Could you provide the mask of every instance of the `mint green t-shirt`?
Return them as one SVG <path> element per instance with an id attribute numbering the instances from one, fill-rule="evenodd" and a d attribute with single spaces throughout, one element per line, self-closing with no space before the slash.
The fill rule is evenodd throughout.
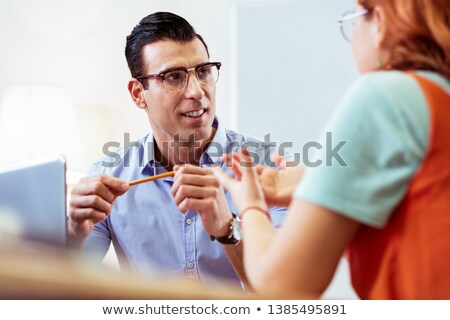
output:
<path id="1" fill-rule="evenodd" d="M 350 218 L 370 226 L 381 228 L 386 224 L 392 212 L 405 195 L 411 180 L 424 159 L 427 148 L 430 129 L 428 108 L 426 99 L 418 84 L 413 78 L 402 72 L 390 71 L 370 73 L 361 76 L 345 95 L 325 131 L 331 132 L 333 144 L 346 140 L 345 144 L 339 151 L 339 155 L 348 166 L 342 166 L 334 159 L 330 167 L 324 162 L 316 168 L 307 168 L 305 174 L 294 193 L 294 198 L 303 199 L 338 212 Z M 418 73 L 437 83 L 450 93 L 450 81 L 433 72 L 420 72 Z M 325 159 L 324 154 L 318 156 Z"/>

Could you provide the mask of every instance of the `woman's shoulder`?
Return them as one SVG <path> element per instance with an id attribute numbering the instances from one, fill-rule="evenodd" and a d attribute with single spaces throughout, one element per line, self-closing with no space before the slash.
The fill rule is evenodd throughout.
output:
<path id="1" fill-rule="evenodd" d="M 409 96 L 412 92 L 416 92 L 420 94 L 420 88 L 416 82 L 415 79 L 405 72 L 395 71 L 379 71 L 377 72 L 372 72 L 360 75 L 349 91 L 354 94 L 357 93 L 362 93 L 369 97 L 376 98 L 382 96 Z"/>
<path id="2" fill-rule="evenodd" d="M 364 91 L 374 96 L 381 95 L 403 98 L 414 98 L 422 94 L 422 90 L 417 82 L 411 75 L 406 72 L 398 71 L 380 71 L 376 72 L 370 72 L 359 76 L 353 85 L 350 91 L 369 89 Z M 437 73 L 428 71 L 422 71 L 415 71 L 415 73 L 432 81 L 445 90 L 450 93 L 450 80 Z"/>
<path id="3" fill-rule="evenodd" d="M 341 107 L 348 112 L 362 112 L 364 115 L 378 113 L 393 114 L 413 120 L 411 118 L 423 118 L 427 113 L 427 104 L 426 99 L 419 85 L 414 78 L 405 72 L 395 71 L 381 71 L 375 72 L 367 73 L 358 77 L 358 78 L 346 93 L 341 103 Z"/>
<path id="4" fill-rule="evenodd" d="M 368 73 L 360 76 L 346 94 L 336 113 L 336 122 L 341 124 L 350 119 L 354 126 L 357 122 L 360 127 L 360 132 L 368 134 L 364 137 L 369 140 L 376 135 L 385 137 L 383 141 L 390 141 L 390 137 L 398 135 L 401 139 L 401 144 L 407 148 L 407 152 L 419 161 L 423 158 L 428 142 L 430 127 L 427 100 L 416 80 L 405 72 L 392 71 Z"/>

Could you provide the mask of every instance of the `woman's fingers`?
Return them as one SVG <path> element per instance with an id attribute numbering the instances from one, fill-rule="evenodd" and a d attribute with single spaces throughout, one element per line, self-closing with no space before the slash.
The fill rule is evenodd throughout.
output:
<path id="1" fill-rule="evenodd" d="M 214 174 L 219 181 L 221 185 L 222 185 L 224 189 L 228 190 L 232 187 L 232 183 L 234 182 L 233 178 L 224 173 L 220 167 L 213 167 L 212 170 Z"/>
<path id="2" fill-rule="evenodd" d="M 287 158 L 276 153 L 274 153 L 271 157 L 271 159 L 276 165 L 277 166 L 282 169 L 285 169 L 287 165 Z"/>
<path id="3" fill-rule="evenodd" d="M 254 163 L 253 158 L 247 148 L 243 148 L 242 147 L 240 155 L 239 153 L 241 169 L 244 175 L 245 175 L 249 178 L 254 180 L 258 180 L 257 177 L 256 167 Z"/>

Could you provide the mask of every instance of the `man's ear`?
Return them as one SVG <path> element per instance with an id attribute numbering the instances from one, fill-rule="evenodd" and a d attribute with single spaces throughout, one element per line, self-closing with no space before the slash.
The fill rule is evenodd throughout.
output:
<path id="1" fill-rule="evenodd" d="M 372 12 L 374 23 L 375 21 L 373 33 L 374 31 L 374 34 L 375 44 L 377 48 L 381 48 L 385 40 L 386 34 L 386 20 L 384 11 L 379 7 L 375 7 Z"/>
<path id="2" fill-rule="evenodd" d="M 129 81 L 128 86 L 128 90 L 131 96 L 131 97 L 138 108 L 144 109 L 148 108 L 144 97 L 144 89 L 142 85 L 137 79 L 133 78 Z"/>

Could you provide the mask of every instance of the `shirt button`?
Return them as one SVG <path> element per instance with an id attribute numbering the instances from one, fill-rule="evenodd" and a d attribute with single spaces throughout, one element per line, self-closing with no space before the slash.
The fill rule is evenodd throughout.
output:
<path id="1" fill-rule="evenodd" d="M 187 219 L 186 222 L 189 226 L 192 222 L 192 220 L 191 219 Z"/>
<path id="2" fill-rule="evenodd" d="M 189 262 L 187 266 L 188 266 L 189 269 L 192 269 L 194 267 L 194 263 L 190 262 Z"/>

